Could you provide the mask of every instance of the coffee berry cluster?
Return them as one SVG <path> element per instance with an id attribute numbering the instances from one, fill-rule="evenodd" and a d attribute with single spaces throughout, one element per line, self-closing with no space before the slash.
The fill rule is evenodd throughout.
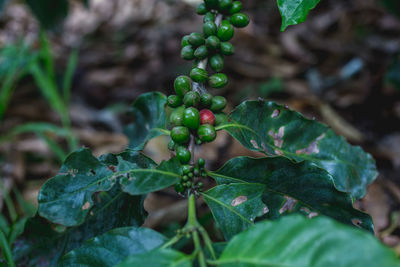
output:
<path id="1" fill-rule="evenodd" d="M 214 96 L 207 92 L 207 86 L 214 88 L 224 88 L 228 83 L 228 78 L 222 71 L 224 67 L 224 56 L 234 55 L 234 46 L 229 42 L 234 34 L 234 27 L 242 28 L 248 25 L 250 19 L 246 14 L 241 13 L 242 5 L 241 1 L 223 0 L 205 0 L 197 6 L 196 12 L 203 17 L 203 32 L 194 32 L 183 37 L 181 43 L 181 57 L 186 60 L 195 60 L 189 76 L 183 75 L 176 78 L 174 82 L 175 94 L 169 96 L 167 102 L 171 110 L 169 118 L 169 124 L 172 128 L 170 133 L 171 139 L 168 145 L 169 149 L 174 152 L 182 165 L 183 175 L 181 181 L 175 185 L 175 190 L 180 193 L 190 190 L 201 190 L 202 184 L 198 179 L 206 176 L 204 169 L 204 159 L 199 159 L 195 165 L 193 158 L 193 146 L 214 141 L 216 137 L 216 126 L 223 124 L 228 118 L 223 111 L 227 103 L 226 99 L 221 96 Z"/>

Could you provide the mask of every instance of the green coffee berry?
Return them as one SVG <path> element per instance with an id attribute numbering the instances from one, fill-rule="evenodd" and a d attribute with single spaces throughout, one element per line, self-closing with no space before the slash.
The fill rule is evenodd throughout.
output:
<path id="1" fill-rule="evenodd" d="M 191 171 L 192 167 L 193 166 L 188 165 L 184 165 L 183 164 L 182 169 L 183 174 L 187 174 Z"/>
<path id="2" fill-rule="evenodd" d="M 199 93 L 193 91 L 189 91 L 185 96 L 183 101 L 186 107 L 196 106 L 198 105 L 200 101 L 200 97 Z"/>
<path id="3" fill-rule="evenodd" d="M 212 9 L 218 7 L 218 0 L 204 0 L 204 2 L 206 6 L 208 9 Z"/>
<path id="4" fill-rule="evenodd" d="M 200 96 L 200 101 L 201 105 L 205 107 L 209 107 L 211 105 L 213 96 L 212 95 L 208 93 L 205 93 Z"/>
<path id="5" fill-rule="evenodd" d="M 194 50 L 192 46 L 191 45 L 188 45 L 184 46 L 181 50 L 181 58 L 185 59 L 186 60 L 190 60 L 194 59 L 195 55 L 194 57 Z"/>
<path id="6" fill-rule="evenodd" d="M 229 11 L 232 6 L 232 0 L 218 0 L 218 9 L 221 13 L 225 13 L 229 12 Z"/>
<path id="7" fill-rule="evenodd" d="M 222 55 L 220 54 L 216 54 L 211 57 L 210 56 L 209 62 L 211 69 L 217 72 L 219 72 L 223 70 L 224 66 L 224 59 Z"/>
<path id="8" fill-rule="evenodd" d="M 188 188 L 192 186 L 192 182 L 188 181 L 187 183 L 186 181 L 186 187 L 188 187 Z"/>
<path id="9" fill-rule="evenodd" d="M 188 142 L 190 138 L 190 133 L 188 128 L 183 126 L 175 126 L 171 131 L 171 136 L 172 140 L 178 144 L 183 144 Z"/>
<path id="10" fill-rule="evenodd" d="M 185 190 L 185 188 L 182 184 L 178 183 L 176 184 L 175 184 L 174 188 L 177 193 L 183 193 Z"/>
<path id="11" fill-rule="evenodd" d="M 207 7 L 206 7 L 205 3 L 202 3 L 198 4 L 198 5 L 196 9 L 196 13 L 200 15 L 203 15 L 207 13 L 208 11 Z"/>
<path id="12" fill-rule="evenodd" d="M 170 140 L 169 144 L 168 142 L 168 148 L 170 151 L 174 151 L 175 147 L 175 142 L 173 140 Z"/>
<path id="13" fill-rule="evenodd" d="M 182 98 L 176 95 L 172 95 L 168 96 L 167 100 L 168 106 L 172 107 L 174 108 L 179 106 L 182 105 Z"/>
<path id="14" fill-rule="evenodd" d="M 236 27 L 241 28 L 246 27 L 249 23 L 250 19 L 249 18 L 246 14 L 242 13 L 237 13 L 233 15 L 232 15 L 230 19 L 230 22 Z"/>
<path id="15" fill-rule="evenodd" d="M 203 22 L 213 21 L 212 22 L 216 21 L 215 20 L 215 15 L 213 13 L 209 12 L 208 12 L 204 15 Z"/>
<path id="16" fill-rule="evenodd" d="M 203 59 L 207 57 L 208 55 L 208 50 L 206 46 L 204 45 L 199 46 L 196 50 L 195 49 L 194 56 L 198 59 Z"/>
<path id="17" fill-rule="evenodd" d="M 234 33 L 234 29 L 231 23 L 227 20 L 223 20 L 221 23 L 217 32 L 217 37 L 222 41 L 228 41 L 233 37 Z M 190 43 L 190 39 L 189 37 L 189 41 Z"/>
<path id="18" fill-rule="evenodd" d="M 197 139 L 196 137 L 195 142 L 197 145 L 201 145 L 202 143 L 202 142 L 198 137 Z"/>
<path id="19" fill-rule="evenodd" d="M 242 7 L 242 3 L 239 1 L 234 1 L 232 4 L 232 5 L 229 10 L 229 14 L 233 15 L 234 14 L 241 11 Z"/>
<path id="20" fill-rule="evenodd" d="M 216 35 L 217 33 L 217 28 L 216 24 L 212 21 L 206 21 L 208 22 L 204 22 L 203 27 L 203 32 L 205 37 L 210 37 L 208 36 Z"/>
<path id="21" fill-rule="evenodd" d="M 198 83 L 204 83 L 208 78 L 208 74 L 206 70 L 199 68 L 195 67 L 197 68 L 193 68 L 190 73 L 190 76 L 192 80 Z"/>
<path id="22" fill-rule="evenodd" d="M 230 56 L 228 55 L 233 55 L 235 51 L 234 52 L 234 47 L 231 43 L 227 42 L 221 42 L 220 45 L 220 49 L 222 54 L 225 55 Z"/>
<path id="23" fill-rule="evenodd" d="M 199 168 L 195 167 L 193 171 L 194 176 L 198 176 L 200 173 L 200 172 Z"/>
<path id="24" fill-rule="evenodd" d="M 186 175 L 185 174 L 182 178 L 183 181 L 186 182 L 189 180 L 189 177 Z"/>
<path id="25" fill-rule="evenodd" d="M 189 178 L 193 178 L 194 176 L 192 172 L 191 171 L 188 175 Z"/>
<path id="26" fill-rule="evenodd" d="M 210 109 L 215 113 L 222 111 L 226 106 L 227 102 L 225 98 L 221 96 L 215 96 L 214 98 L 213 96 L 212 103 Z"/>
<path id="27" fill-rule="evenodd" d="M 216 88 L 221 88 L 227 85 L 228 84 L 228 80 L 227 76 L 223 73 L 217 73 L 211 76 L 210 75 L 208 82 L 211 87 Z"/>
<path id="28" fill-rule="evenodd" d="M 200 181 L 197 185 L 198 187 L 202 187 L 203 185 L 202 181 L 201 183 Z"/>
<path id="29" fill-rule="evenodd" d="M 179 126 L 183 125 L 183 119 L 185 108 L 182 106 L 181 106 L 172 111 L 172 112 L 169 118 L 170 122 L 173 126 Z"/>
<path id="30" fill-rule="evenodd" d="M 224 124 L 226 121 L 227 123 L 228 118 L 226 114 L 224 113 L 219 113 L 215 114 L 215 124 L 216 126 Z"/>
<path id="31" fill-rule="evenodd" d="M 182 38 L 181 42 L 181 46 L 182 48 L 188 45 L 190 45 L 189 40 L 188 42 L 189 36 L 190 35 L 186 35 Z"/>
<path id="32" fill-rule="evenodd" d="M 204 44 L 205 43 L 204 36 L 200 33 L 194 32 L 190 34 L 188 40 L 190 44 L 194 47 L 197 47 Z"/>
<path id="33" fill-rule="evenodd" d="M 198 160 L 198 164 L 200 168 L 204 167 L 205 165 L 205 160 L 203 158 L 199 158 Z"/>
<path id="34" fill-rule="evenodd" d="M 183 164 L 187 164 L 190 160 L 191 159 L 191 155 L 190 151 L 186 148 L 182 146 L 179 146 L 177 149 L 177 157 L 179 161 Z"/>
<path id="35" fill-rule="evenodd" d="M 221 43 L 218 37 L 216 36 L 210 36 L 205 40 L 205 44 L 208 49 L 212 50 L 216 50 L 220 48 L 220 43 Z"/>
<path id="36" fill-rule="evenodd" d="M 191 79 L 188 76 L 182 75 L 176 78 L 174 82 L 174 88 L 177 95 L 181 97 L 185 97 L 184 96 L 187 92 L 191 91 L 192 87 L 192 83 Z"/>
<path id="37" fill-rule="evenodd" d="M 212 125 L 206 124 L 202 124 L 204 125 L 200 125 L 200 126 L 197 133 L 200 139 L 204 142 L 212 142 L 216 137 L 216 133 L 215 129 Z"/>
<path id="38" fill-rule="evenodd" d="M 190 129 L 194 129 L 193 130 L 198 128 L 200 124 L 200 116 L 199 112 L 196 108 L 192 107 L 185 109 L 183 116 L 183 125 Z"/>

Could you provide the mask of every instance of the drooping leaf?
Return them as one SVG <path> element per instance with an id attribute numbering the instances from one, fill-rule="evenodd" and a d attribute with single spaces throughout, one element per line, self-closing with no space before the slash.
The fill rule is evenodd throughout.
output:
<path id="1" fill-rule="evenodd" d="M 68 14 L 69 5 L 67 0 L 25 0 L 27 4 L 30 8 L 35 16 L 41 24 L 45 29 L 50 29 L 55 27 L 61 23 L 65 18 Z"/>
<path id="2" fill-rule="evenodd" d="M 248 149 L 261 152 L 268 156 L 282 155 L 298 162 L 307 160 L 326 170 L 333 176 L 336 187 L 341 191 L 350 193 L 354 198 L 360 198 L 365 195 L 367 186 L 376 178 L 377 172 L 374 160 L 371 155 L 365 152 L 359 147 L 348 144 L 344 138 L 336 135 L 333 131 L 323 124 L 304 118 L 300 113 L 289 110 L 283 106 L 261 100 L 259 101 L 247 101 L 238 106 L 230 115 L 230 122 L 218 128 L 225 129 Z"/>
<path id="3" fill-rule="evenodd" d="M 325 267 L 329 266 L 342 267 L 389 266 L 393 267 L 400 266 L 400 262 L 392 250 L 383 246 L 374 236 L 363 231 L 340 224 L 326 217 L 320 217 L 309 219 L 300 215 L 290 215 L 275 221 L 265 221 L 257 224 L 248 230 L 237 235 L 230 241 L 219 259 L 214 262 L 216 266 L 240 266 L 245 267 L 250 266 L 299 267 Z"/>
<path id="4" fill-rule="evenodd" d="M 146 214 L 143 207 L 144 196 L 132 196 L 126 193 L 121 192 L 116 184 L 109 192 L 102 192 L 96 195 L 94 199 L 94 206 L 85 222 L 80 226 L 68 228 L 57 226 L 38 216 L 28 220 L 23 235 L 14 243 L 13 250 L 13 254 L 18 266 L 57 266 L 58 259 L 67 252 L 78 247 L 85 241 L 96 236 L 118 227 L 134 226 L 138 227 L 142 225 Z"/>
<path id="5" fill-rule="evenodd" d="M 261 199 L 263 193 L 265 189 L 265 185 L 261 184 L 239 183 L 235 183 L 235 184 L 221 185 L 215 187 L 202 194 L 214 217 L 225 237 L 228 241 L 232 236 L 252 226 L 256 217 L 262 215 L 266 206 L 263 203 Z"/>
<path id="6" fill-rule="evenodd" d="M 131 255 L 140 254 L 154 249 L 162 245 L 166 240 L 166 238 L 157 232 L 153 230 L 146 228 L 125 227 L 114 229 L 102 235 L 87 241 L 80 247 L 71 251 L 60 260 L 60 266 L 101 266 L 105 267 L 110 266 L 114 266 L 122 261 L 127 257 Z"/>
<path id="7" fill-rule="evenodd" d="M 122 171 L 128 171 L 126 175 L 120 181 L 123 191 L 127 192 L 132 195 L 138 195 L 147 193 L 159 190 L 165 188 L 174 184 L 178 182 L 181 175 L 181 166 L 177 158 L 174 157 L 167 161 L 163 161 L 157 168 L 144 168 L 139 165 L 135 162 L 134 163 L 126 161 L 120 159 L 119 162 L 118 169 Z"/>
<path id="8" fill-rule="evenodd" d="M 143 94 L 137 98 L 133 105 L 132 109 L 133 123 L 129 124 L 124 130 L 125 135 L 129 138 L 129 148 L 136 150 L 142 150 L 148 141 L 153 138 L 161 135 L 166 134 L 166 114 L 165 107 L 167 99 L 165 95 L 157 92 L 151 92 Z"/>
<path id="9" fill-rule="evenodd" d="M 146 266 L 157 267 L 192 267 L 192 258 L 187 255 L 172 249 L 157 249 L 146 253 L 130 256 L 124 261 L 116 267 Z"/>
<path id="10" fill-rule="evenodd" d="M 305 21 L 307 16 L 311 9 L 315 8 L 320 1 L 321 0 L 277 0 L 278 6 L 282 19 L 281 31 L 283 31 L 290 25 L 295 25 Z"/>
<path id="11" fill-rule="evenodd" d="M 307 161 L 295 163 L 288 159 L 282 157 L 266 158 L 260 158 L 238 157 L 229 161 L 221 168 L 215 172 L 207 173 L 216 180 L 220 184 L 227 184 L 238 183 L 238 192 L 242 183 L 248 183 L 258 185 L 259 188 L 265 188 L 264 194 L 279 194 L 285 197 L 290 197 L 288 204 L 293 205 L 296 201 L 311 211 L 331 217 L 341 222 L 352 225 L 356 225 L 369 231 L 373 232 L 373 225 L 370 216 L 360 211 L 353 208 L 350 196 L 342 192 L 337 191 L 333 185 L 332 178 L 325 170 L 317 167 L 312 163 Z M 270 212 L 276 212 L 277 206 L 267 207 Z"/>
<path id="12" fill-rule="evenodd" d="M 40 191 L 38 199 L 39 203 L 39 214 L 52 222 L 67 226 L 73 226 L 82 224 L 87 216 L 90 212 L 93 205 L 93 196 L 95 192 L 104 192 L 108 191 L 116 184 L 121 184 L 122 190 L 132 195 L 140 195 L 167 187 L 175 183 L 179 180 L 180 174 L 171 171 L 178 171 L 175 159 L 164 163 L 158 167 L 151 159 L 138 152 L 129 150 L 117 155 L 104 155 L 100 160 L 92 156 L 88 149 L 81 149 L 68 156 L 58 175 L 46 182 Z"/>

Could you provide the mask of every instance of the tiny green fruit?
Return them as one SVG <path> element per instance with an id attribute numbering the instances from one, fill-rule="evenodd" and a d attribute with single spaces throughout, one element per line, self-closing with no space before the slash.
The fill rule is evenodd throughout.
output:
<path id="1" fill-rule="evenodd" d="M 200 83 L 204 83 L 208 78 L 208 74 L 206 70 L 199 68 L 195 67 L 197 68 L 193 68 L 190 73 L 190 76 L 193 81 Z"/>
<path id="2" fill-rule="evenodd" d="M 193 130 L 198 128 L 200 124 L 200 115 L 199 111 L 195 108 L 194 107 L 190 107 L 190 108 L 185 109 L 183 116 L 183 125 L 187 127 L 188 128 Z"/>
<path id="3" fill-rule="evenodd" d="M 169 144 L 168 142 L 168 148 L 170 151 L 174 151 L 175 147 L 175 142 L 173 140 L 170 140 Z"/>
<path id="4" fill-rule="evenodd" d="M 215 23 L 212 21 L 206 21 L 208 22 L 204 22 L 203 27 L 203 32 L 205 37 L 210 37 L 208 36 L 216 35 L 217 31 L 217 27 Z"/>
<path id="5" fill-rule="evenodd" d="M 242 3 L 239 1 L 234 1 L 232 4 L 232 5 L 229 10 L 229 14 L 233 15 L 234 14 L 240 12 L 242 9 Z"/>
<path id="6" fill-rule="evenodd" d="M 185 59 L 186 60 L 191 60 L 195 58 L 194 54 L 194 50 L 192 46 L 191 45 L 188 45 L 184 46 L 181 50 L 181 58 Z"/>
<path id="7" fill-rule="evenodd" d="M 186 107 L 196 106 L 198 105 L 200 101 L 200 97 L 199 93 L 193 91 L 189 91 L 185 96 L 183 101 Z"/>
<path id="8" fill-rule="evenodd" d="M 203 158 L 199 158 L 198 160 L 198 164 L 200 168 L 204 167 L 205 165 L 205 160 Z"/>
<path id="9" fill-rule="evenodd" d="M 228 80 L 227 76 L 223 73 L 217 73 L 209 77 L 209 81 L 208 81 L 210 86 L 214 88 L 221 88 L 227 85 L 228 84 Z"/>
<path id="10" fill-rule="evenodd" d="M 195 47 L 197 47 L 204 44 L 205 43 L 204 36 L 200 33 L 198 33 L 194 32 L 190 34 L 188 40 L 191 45 Z"/>
<path id="11" fill-rule="evenodd" d="M 174 187 L 175 191 L 178 193 L 183 193 L 185 191 L 185 187 L 180 183 L 176 183 Z"/>
<path id="12" fill-rule="evenodd" d="M 208 49 L 212 50 L 216 50 L 220 48 L 220 43 L 221 43 L 218 37 L 216 36 L 210 36 L 205 40 L 205 44 Z"/>
<path id="13" fill-rule="evenodd" d="M 225 13 L 229 12 L 229 11 L 232 6 L 232 0 L 218 0 L 218 8 L 221 13 Z"/>
<path id="14" fill-rule="evenodd" d="M 171 136 L 172 140 L 178 144 L 183 144 L 188 142 L 190 138 L 190 133 L 188 128 L 183 126 L 175 126 L 171 131 Z"/>
<path id="15" fill-rule="evenodd" d="M 195 49 L 194 55 L 196 58 L 201 60 L 202 59 L 206 58 L 208 55 L 209 54 L 208 51 L 207 47 L 204 45 L 199 46 L 196 50 Z"/>
<path id="16" fill-rule="evenodd" d="M 217 72 L 219 72 L 223 70 L 224 66 L 224 59 L 222 55 L 220 54 L 216 54 L 212 56 L 211 56 L 209 60 L 210 65 L 211 69 Z"/>
<path id="17" fill-rule="evenodd" d="M 215 16 L 212 12 L 208 12 L 204 15 L 203 22 L 213 21 L 212 22 L 216 21 L 215 20 Z"/>
<path id="18" fill-rule="evenodd" d="M 225 124 L 223 123 L 227 122 L 228 118 L 226 114 L 224 113 L 218 113 L 216 114 L 215 115 L 215 125 L 219 126 L 220 125 Z"/>
<path id="19" fill-rule="evenodd" d="M 223 20 L 217 32 L 217 36 L 222 42 L 228 41 L 233 37 L 234 33 L 234 29 L 231 23 L 227 20 Z M 189 37 L 189 41 L 190 43 L 190 39 Z"/>
<path id="20" fill-rule="evenodd" d="M 187 92 L 191 91 L 192 87 L 192 83 L 191 79 L 188 76 L 182 75 L 176 78 L 174 82 L 174 87 L 176 94 L 182 98 Z"/>
<path id="21" fill-rule="evenodd" d="M 214 141 L 216 137 L 216 133 L 215 129 L 212 125 L 206 124 L 202 124 L 204 125 L 200 125 L 200 126 L 197 133 L 198 133 L 198 137 L 199 137 L 201 141 L 206 142 L 210 142 Z"/>
<path id="22" fill-rule="evenodd" d="M 180 162 L 180 163 L 185 164 L 189 163 L 190 159 L 191 159 L 191 155 L 190 151 L 186 148 L 182 146 L 179 146 L 177 149 L 177 157 Z"/>
<path id="23" fill-rule="evenodd" d="M 221 42 L 220 45 L 220 49 L 222 54 L 225 55 L 230 56 L 228 55 L 233 55 L 235 51 L 234 48 L 234 47 L 231 43 L 227 42 Z"/>
<path id="24" fill-rule="evenodd" d="M 231 16 L 230 21 L 231 22 L 233 26 L 240 28 L 246 27 L 249 23 L 250 19 L 249 18 L 246 14 L 242 13 L 236 13 Z"/>
<path id="25" fill-rule="evenodd" d="M 212 9 L 218 7 L 218 0 L 204 0 L 204 2 L 207 8 Z"/>
<path id="26" fill-rule="evenodd" d="M 179 106 L 182 105 L 182 98 L 176 95 L 172 95 L 168 96 L 167 100 L 168 106 L 172 107 L 174 108 Z"/>
<path id="27" fill-rule="evenodd" d="M 201 105 L 205 107 L 209 107 L 211 105 L 213 96 L 209 93 L 205 93 L 200 96 L 200 101 Z"/>
<path id="28" fill-rule="evenodd" d="M 196 9 L 196 13 L 200 15 L 205 15 L 208 11 L 207 7 L 206 7 L 205 3 L 201 3 L 197 5 Z"/>
<path id="29" fill-rule="evenodd" d="M 214 113 L 222 111 L 226 106 L 227 102 L 225 98 L 221 96 L 217 96 L 213 97 L 211 106 L 210 108 Z"/>
<path id="30" fill-rule="evenodd" d="M 172 111 L 172 112 L 170 116 L 170 123 L 174 126 L 179 126 L 183 125 L 183 120 L 185 108 L 182 106 L 181 106 Z"/>
<path id="31" fill-rule="evenodd" d="M 189 165 L 183 165 L 182 168 L 183 174 L 188 174 L 191 170 L 193 168 Z"/>
<path id="32" fill-rule="evenodd" d="M 182 38 L 181 42 L 181 46 L 182 48 L 186 46 L 190 45 L 189 40 L 188 42 L 189 36 L 190 35 L 186 35 Z"/>

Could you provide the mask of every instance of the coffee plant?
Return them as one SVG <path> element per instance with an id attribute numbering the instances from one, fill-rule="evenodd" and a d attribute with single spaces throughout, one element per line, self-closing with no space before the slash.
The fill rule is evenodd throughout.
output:
<path id="1" fill-rule="evenodd" d="M 14 243 L 12 266 L 16 263 L 21 266 L 282 266 L 290 267 L 315 266 L 400 266 L 400 262 L 394 252 L 374 238 L 374 227 L 371 217 L 353 207 L 353 202 L 365 195 L 367 186 L 376 178 L 377 172 L 373 158 L 359 147 L 351 145 L 326 126 L 278 104 L 261 99 L 243 102 L 229 114 L 225 113 L 227 102 L 224 97 L 210 94 L 207 89 L 226 87 L 229 78 L 223 73 L 225 57 L 235 53 L 231 40 L 236 29 L 249 25 L 249 17 L 243 13 L 241 1 L 221 0 L 204 0 L 195 11 L 203 17 L 203 30 L 182 37 L 181 58 L 194 62 L 191 72 L 176 78 L 173 85 L 175 93 L 169 97 L 157 92 L 146 93 L 137 98 L 132 108 L 133 123 L 126 127 L 125 133 L 130 139 L 129 148 L 119 154 L 106 154 L 96 159 L 86 147 L 69 155 L 57 175 L 45 183 L 40 192 L 38 214 L 27 222 L 23 235 Z M 148 193 L 164 189 L 174 186 L 177 193 L 188 202 L 187 223 L 170 239 L 151 229 L 141 227 L 146 217 L 143 202 Z M 196 156 L 197 148 L 203 144 L 213 142 L 219 131 L 226 131 L 246 148 L 265 155 L 259 158 L 237 157 L 230 160 L 217 170 L 209 170 L 207 160 Z M 278 5 L 283 16 L 283 27 L 301 22 L 318 1 L 298 1 L 278 0 Z M 224 238 L 225 242 L 214 242 L 196 216 L 196 202 L 197 198 L 203 198 Z M 171 158 L 158 164 L 142 152 L 148 140 L 161 135 L 168 136 Z M 213 178 L 217 185 L 206 190 L 202 181 Z M 191 242 L 180 252 L 177 245 L 182 239 Z"/>

